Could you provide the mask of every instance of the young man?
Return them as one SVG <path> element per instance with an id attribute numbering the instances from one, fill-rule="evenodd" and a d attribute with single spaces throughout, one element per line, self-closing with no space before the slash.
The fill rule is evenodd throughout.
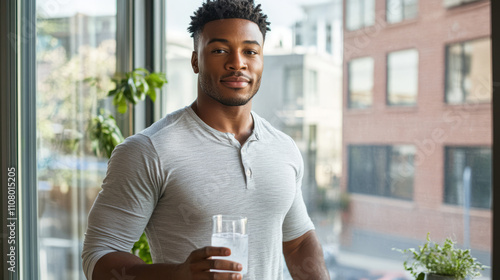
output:
<path id="1" fill-rule="evenodd" d="M 269 25 L 259 6 L 255 6 L 253 0 L 216 0 L 204 3 L 194 15 L 189 30 L 194 38 L 194 49 L 191 62 L 193 71 L 198 74 L 198 96 L 192 105 L 168 115 L 145 130 L 129 138 L 115 149 L 109 163 L 108 172 L 91 212 L 82 255 L 84 269 L 88 278 L 94 280 L 107 279 L 238 279 L 269 280 L 282 279 L 282 253 L 294 279 L 329 279 L 318 240 L 302 199 L 301 186 L 303 163 L 298 149 L 291 138 L 273 128 L 270 124 L 251 111 L 251 99 L 259 89 L 263 67 L 263 47 L 265 35 Z M 242 278 L 240 263 L 210 257 L 230 255 L 228 248 L 210 247 L 211 229 L 211 217 L 217 214 L 239 215 L 248 217 L 249 253 L 248 273 Z M 128 252 L 144 230 L 148 237 L 154 264 L 148 265 Z M 211 272 L 211 269 L 230 270 L 230 273 Z"/>

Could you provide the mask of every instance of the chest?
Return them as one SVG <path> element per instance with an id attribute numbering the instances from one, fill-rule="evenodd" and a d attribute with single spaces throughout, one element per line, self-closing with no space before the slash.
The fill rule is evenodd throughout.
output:
<path id="1" fill-rule="evenodd" d="M 296 191 L 296 179 L 298 170 L 296 164 L 285 156 L 278 154 L 271 155 L 255 148 L 253 150 L 233 149 L 224 149 L 216 150 L 196 160 L 184 160 L 180 157 L 165 166 L 166 179 L 164 191 L 158 203 L 162 208 L 177 212 L 177 216 L 184 220 L 196 223 L 209 220 L 212 215 L 221 214 L 243 215 L 248 217 L 257 212 L 261 215 L 272 215 L 284 217 L 290 208 L 294 199 Z"/>

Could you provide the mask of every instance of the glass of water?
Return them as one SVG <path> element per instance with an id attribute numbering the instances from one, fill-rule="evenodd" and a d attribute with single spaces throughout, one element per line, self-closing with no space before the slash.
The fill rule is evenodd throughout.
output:
<path id="1" fill-rule="evenodd" d="M 213 257 L 213 259 L 225 259 L 240 263 L 243 268 L 240 274 L 245 275 L 248 270 L 248 245 L 247 222 L 247 218 L 242 216 L 222 215 L 213 215 L 213 230 L 212 234 L 211 245 L 217 247 L 228 247 L 231 251 L 231 255 L 226 257 Z M 220 270 L 211 270 L 215 272 Z M 229 272 L 227 271 L 219 271 L 222 272 Z"/>

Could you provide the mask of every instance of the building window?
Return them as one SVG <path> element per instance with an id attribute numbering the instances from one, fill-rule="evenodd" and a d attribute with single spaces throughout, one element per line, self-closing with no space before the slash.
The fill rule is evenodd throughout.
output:
<path id="1" fill-rule="evenodd" d="M 387 101 L 389 105 L 404 106 L 412 106 L 416 105 L 418 88 L 418 51 L 414 49 L 393 52 L 388 55 L 387 62 L 388 71 L 387 75 Z"/>
<path id="2" fill-rule="evenodd" d="M 475 40 L 448 45 L 446 49 L 447 64 L 446 65 L 446 102 L 453 104 L 485 102 L 490 102 L 492 95 L 491 90 L 492 86 L 491 77 L 491 43 L 489 38 Z"/>
<path id="3" fill-rule="evenodd" d="M 418 0 L 387 0 L 386 5 L 386 14 L 387 22 L 391 23 L 395 23 L 403 21 L 403 20 L 412 19 L 416 17 L 418 13 Z"/>
<path id="4" fill-rule="evenodd" d="M 444 202 L 449 204 L 458 205 L 466 205 L 466 200 L 471 207 L 491 209 L 492 172 L 491 168 L 492 160 L 492 155 L 491 148 L 487 147 L 446 147 L 445 176 L 445 191 Z M 470 191 L 465 191 L 468 187 Z"/>
<path id="5" fill-rule="evenodd" d="M 331 54 L 333 54 L 333 48 L 332 31 L 332 24 L 328 23 L 326 26 L 326 51 Z"/>
<path id="6" fill-rule="evenodd" d="M 297 110 L 302 109 L 304 104 L 303 87 L 303 69 L 297 66 L 295 67 L 287 67 L 285 70 L 285 93 L 284 98 L 285 98 L 284 102 L 285 106 L 289 109 L 293 109 Z"/>
<path id="7" fill-rule="evenodd" d="M 349 192 L 411 200 L 413 196 L 414 165 L 415 147 L 410 145 L 383 146 L 357 145 L 348 146 L 349 168 L 349 179 L 348 186 Z"/>
<path id="8" fill-rule="evenodd" d="M 348 65 L 348 108 L 366 108 L 371 106 L 373 101 L 373 86 L 374 66 L 374 62 L 373 58 L 369 57 L 364 57 L 351 60 Z"/>
<path id="9" fill-rule="evenodd" d="M 348 30 L 356 30 L 365 27 L 372 26 L 375 21 L 375 0 L 350 0 L 346 2 L 346 14 L 347 12 L 346 21 L 346 25 Z"/>
<path id="10" fill-rule="evenodd" d="M 298 46 L 302 45 L 303 44 L 302 39 L 302 24 L 301 22 L 297 22 L 295 25 L 295 45 Z"/>
<path id="11" fill-rule="evenodd" d="M 307 95 L 309 103 L 309 104 L 314 105 L 318 105 L 319 98 L 318 93 L 318 82 L 317 71 L 315 70 L 307 70 L 307 76 L 308 80 L 306 81 Z"/>

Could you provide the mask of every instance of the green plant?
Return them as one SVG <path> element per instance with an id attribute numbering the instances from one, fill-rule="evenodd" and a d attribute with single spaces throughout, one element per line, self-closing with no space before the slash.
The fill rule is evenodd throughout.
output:
<path id="1" fill-rule="evenodd" d="M 430 240 L 430 235 L 428 232 L 425 244 L 417 248 L 419 249 L 411 248 L 403 250 L 399 249 L 393 249 L 404 254 L 409 254 L 408 258 L 404 263 L 404 268 L 419 280 L 423 280 L 426 273 L 431 274 L 435 274 L 445 276 L 451 276 L 458 280 L 464 279 L 468 276 L 475 278 L 481 275 L 480 271 L 487 268 L 472 257 L 469 249 L 460 249 L 455 247 L 455 242 L 447 237 L 442 246 Z"/>
<path id="2" fill-rule="evenodd" d="M 124 114 L 127 110 L 127 102 L 131 104 L 137 104 L 138 101 L 144 100 L 145 96 L 148 95 L 154 103 L 156 99 L 156 88 L 161 88 L 167 81 L 164 73 L 159 73 L 155 72 L 151 73 L 147 70 L 143 68 L 138 68 L 130 72 L 120 75 L 116 75 L 112 80 L 116 85 L 115 89 L 109 91 L 108 96 L 113 96 L 113 105 L 117 106 L 117 111 Z"/>
<path id="3" fill-rule="evenodd" d="M 92 118 L 89 129 L 90 137 L 92 144 L 92 149 L 97 156 L 105 156 L 109 158 L 116 145 L 124 141 L 124 138 L 114 118 L 110 113 L 106 113 L 102 108 L 99 114 Z"/>
<path id="4" fill-rule="evenodd" d="M 108 92 L 108 97 L 113 97 L 113 104 L 116 108 L 118 112 L 123 114 L 127 111 L 127 107 L 131 106 L 144 99 L 147 94 L 154 103 L 156 99 L 156 89 L 160 89 L 167 81 L 164 73 L 156 72 L 151 73 L 147 70 L 143 68 L 138 68 L 130 72 L 125 73 L 121 75 L 117 75 L 112 79 L 116 86 Z M 89 127 L 89 135 L 92 142 L 92 149 L 97 156 L 105 156 L 109 158 L 112 152 L 117 145 L 124 141 L 121 131 L 114 118 L 110 113 L 101 109 L 98 115 L 93 117 Z M 152 264 L 152 259 L 150 253 L 150 248 L 145 234 L 143 233 L 140 238 L 134 245 L 130 252 L 140 257 L 145 263 Z M 96 88 L 99 83 L 100 79 L 96 78 L 88 78 L 84 80 Z"/>
<path id="5" fill-rule="evenodd" d="M 138 241 L 136 242 L 130 252 L 141 258 L 144 262 L 148 264 L 152 264 L 152 258 L 150 253 L 150 249 L 146 235 L 143 233 Z"/>

